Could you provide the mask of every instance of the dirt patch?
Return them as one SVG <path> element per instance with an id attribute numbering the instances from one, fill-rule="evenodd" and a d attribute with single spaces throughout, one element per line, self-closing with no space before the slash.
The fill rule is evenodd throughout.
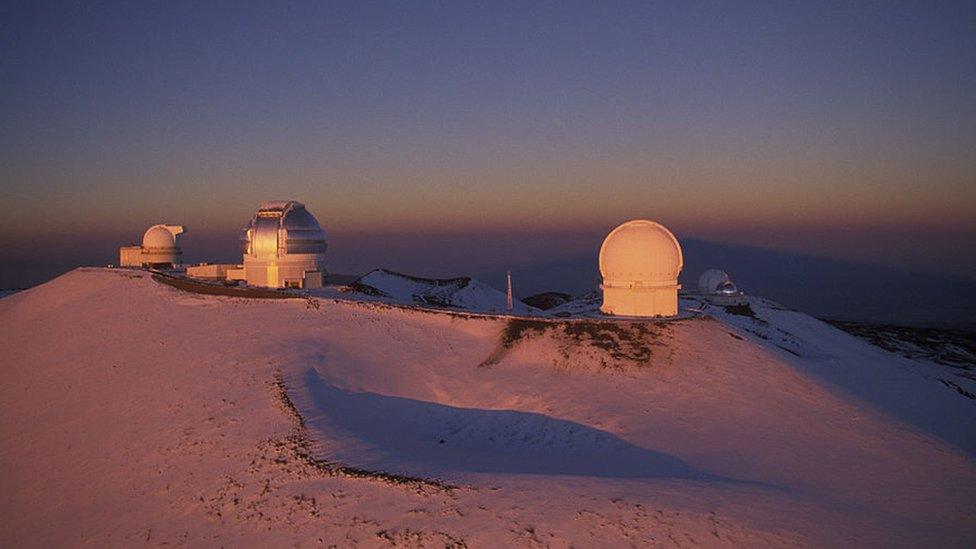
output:
<path id="1" fill-rule="evenodd" d="M 521 300 L 523 303 L 541 310 L 548 310 L 569 302 L 573 300 L 572 295 L 559 292 L 546 292 L 529 296 Z"/>
<path id="2" fill-rule="evenodd" d="M 503 348 L 510 349 L 516 345 L 521 340 L 531 334 L 542 334 L 554 327 L 554 323 L 541 320 L 514 318 L 508 321 L 501 334 L 501 339 L 500 343 Z"/>
<path id="3" fill-rule="evenodd" d="M 949 388 L 954 389 L 961 395 L 972 400 L 976 400 L 976 394 L 973 393 L 964 389 L 958 384 L 952 381 L 941 378 L 939 378 L 939 381 Z"/>
<path id="4" fill-rule="evenodd" d="M 976 333 L 970 331 L 947 329 L 876 324 L 828 319 L 821 319 L 834 326 L 885 350 L 913 359 L 923 359 L 960 369 L 962 377 L 976 380 Z"/>
<path id="5" fill-rule="evenodd" d="M 173 287 L 180 290 L 199 294 L 264 299 L 287 299 L 304 298 L 305 296 L 295 294 L 280 290 L 261 288 L 228 286 L 204 282 L 180 277 L 176 277 L 159 273 L 153 273 L 152 280 Z"/>
<path id="6" fill-rule="evenodd" d="M 574 355 L 588 351 L 596 350 L 602 355 L 599 359 L 601 367 L 619 369 L 630 366 L 647 367 L 655 353 L 667 348 L 672 329 L 667 322 L 619 322 L 594 320 L 572 321 L 553 321 L 513 318 L 508 321 L 501 333 L 498 347 L 480 366 L 491 366 L 498 363 L 505 354 L 525 340 L 534 337 L 549 337 L 557 342 L 562 361 L 567 364 Z"/>
<path id="7" fill-rule="evenodd" d="M 747 302 L 746 304 L 736 305 L 729 305 L 724 307 L 724 310 L 729 314 L 748 317 L 758 320 L 758 318 L 753 310 Z"/>
<path id="8" fill-rule="evenodd" d="M 376 533 L 377 538 L 393 546 L 422 547 L 443 547 L 446 549 L 463 549 L 468 547 L 465 541 L 454 537 L 444 532 L 435 531 L 433 532 L 415 531 L 408 528 L 400 530 L 381 530 Z"/>

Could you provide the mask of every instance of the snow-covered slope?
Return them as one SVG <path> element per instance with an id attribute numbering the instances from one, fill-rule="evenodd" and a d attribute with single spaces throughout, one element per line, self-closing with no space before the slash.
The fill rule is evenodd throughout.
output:
<path id="1" fill-rule="evenodd" d="M 687 298 L 705 313 L 741 330 L 745 336 L 762 345 L 783 351 L 782 357 L 809 375 L 817 377 L 885 410 L 889 413 L 976 455 L 976 400 L 966 395 L 976 392 L 976 382 L 968 370 L 927 360 L 912 360 L 883 350 L 817 319 L 762 298 L 750 297 L 748 306 L 726 307 L 712 305 L 702 300 Z"/>
<path id="2" fill-rule="evenodd" d="M 498 290 L 479 281 L 465 277 L 446 279 L 430 279 L 412 276 L 383 269 L 376 269 L 359 278 L 349 286 L 359 293 L 374 297 L 387 298 L 394 303 L 454 308 L 476 312 L 488 312 L 503 313 L 507 312 L 506 295 Z M 515 299 L 511 313 L 518 314 L 529 314 L 534 309 Z"/>
<path id="3" fill-rule="evenodd" d="M 974 403 L 918 374 L 907 360 L 886 353 L 802 315 L 765 321 L 803 339 L 794 347 L 761 337 L 737 315 L 713 315 L 668 322 L 628 322 L 477 317 L 323 298 L 264 300 L 188 294 L 131 271 L 83 269 L 0 301 L 0 352 L 3 358 L 0 471 L 0 538 L 6 546 L 177 544 L 217 546 L 353 545 L 501 546 L 736 545 L 971 545 L 976 539 Z"/>

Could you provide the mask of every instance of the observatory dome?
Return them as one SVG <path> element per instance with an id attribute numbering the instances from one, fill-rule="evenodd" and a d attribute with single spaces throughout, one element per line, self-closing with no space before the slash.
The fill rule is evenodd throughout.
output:
<path id="1" fill-rule="evenodd" d="M 633 220 L 620 225 L 609 234 L 604 241 L 599 254 L 599 266 L 605 285 L 628 287 L 674 285 L 683 265 L 682 251 L 676 238 L 667 228 L 655 222 L 646 220 Z"/>
<path id="2" fill-rule="evenodd" d="M 726 306 L 747 304 L 748 302 L 746 295 L 738 289 L 727 273 L 718 269 L 708 269 L 700 277 L 698 283 L 698 289 L 705 300 L 711 303 Z"/>
<path id="3" fill-rule="evenodd" d="M 182 252 L 179 241 L 179 237 L 186 229 L 180 225 L 170 225 L 158 224 L 149 228 L 144 234 L 142 242 L 141 259 L 142 264 L 154 266 L 167 265 L 175 265 L 179 263 Z"/>
<path id="4" fill-rule="evenodd" d="M 601 309 L 604 313 L 633 316 L 671 316 L 677 314 L 677 278 L 683 266 L 683 258 L 681 248 L 675 236 L 663 225 L 650 220 L 631 220 L 612 230 L 602 244 L 599 255 L 599 268 L 603 279 L 604 303 Z"/>
<path id="5" fill-rule="evenodd" d="M 603 305 L 599 309 L 607 314 L 633 316 L 672 316 L 678 314 L 678 276 L 684 263 L 678 239 L 663 225 L 643 218 L 627 222 L 611 231 L 600 248 L 600 274 L 603 278 Z"/>
<path id="6" fill-rule="evenodd" d="M 727 273 L 718 269 L 707 269 L 700 277 L 698 283 L 698 289 L 703 294 L 715 294 L 720 287 L 727 283 L 731 283 L 731 279 Z"/>
<path id="7" fill-rule="evenodd" d="M 164 225 L 154 225 L 147 230 L 144 234 L 142 242 L 142 247 L 149 249 L 151 248 L 164 249 L 176 248 L 176 236 Z"/>
<path id="8" fill-rule="evenodd" d="M 263 204 L 242 232 L 240 241 L 244 259 L 245 278 L 249 284 L 272 287 L 284 287 L 289 286 L 308 287 L 322 284 L 313 280 L 317 277 L 320 282 L 327 245 L 326 234 L 314 216 L 306 210 L 304 204 L 296 201 L 272 201 Z"/>
<path id="9" fill-rule="evenodd" d="M 242 233 L 241 242 L 243 254 L 261 258 L 279 257 L 291 254 L 325 254 L 327 247 L 326 235 L 314 216 L 306 210 L 302 203 L 294 201 L 274 201 L 263 204 Z"/>

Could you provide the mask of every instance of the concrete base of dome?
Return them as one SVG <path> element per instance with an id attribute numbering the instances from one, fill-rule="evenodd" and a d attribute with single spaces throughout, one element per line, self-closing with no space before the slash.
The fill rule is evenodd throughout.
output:
<path id="1" fill-rule="evenodd" d="M 321 257 L 312 254 L 306 255 L 293 254 L 285 258 L 274 260 L 261 260 L 245 256 L 243 265 L 244 279 L 248 285 L 277 288 L 291 287 L 302 288 L 313 288 L 322 286 L 322 278 Z"/>
<path id="2" fill-rule="evenodd" d="M 623 316 L 646 317 L 665 317 L 678 315 L 678 301 L 677 294 L 680 285 L 673 286 L 646 288 L 624 288 L 603 286 L 603 303 L 600 309 L 604 314 Z"/>
<path id="3" fill-rule="evenodd" d="M 155 248 L 148 249 L 141 246 L 126 246 L 119 249 L 120 256 L 119 263 L 120 267 L 167 266 L 173 266 L 181 263 L 181 259 L 182 251 L 177 248 L 161 249 Z"/>

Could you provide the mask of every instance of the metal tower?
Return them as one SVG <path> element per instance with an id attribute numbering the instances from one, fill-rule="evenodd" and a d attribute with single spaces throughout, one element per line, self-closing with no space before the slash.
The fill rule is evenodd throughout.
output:
<path id="1" fill-rule="evenodd" d="M 511 312 L 513 309 L 513 292 L 511 271 L 509 270 L 507 273 L 507 296 L 506 305 L 507 311 Z"/>

